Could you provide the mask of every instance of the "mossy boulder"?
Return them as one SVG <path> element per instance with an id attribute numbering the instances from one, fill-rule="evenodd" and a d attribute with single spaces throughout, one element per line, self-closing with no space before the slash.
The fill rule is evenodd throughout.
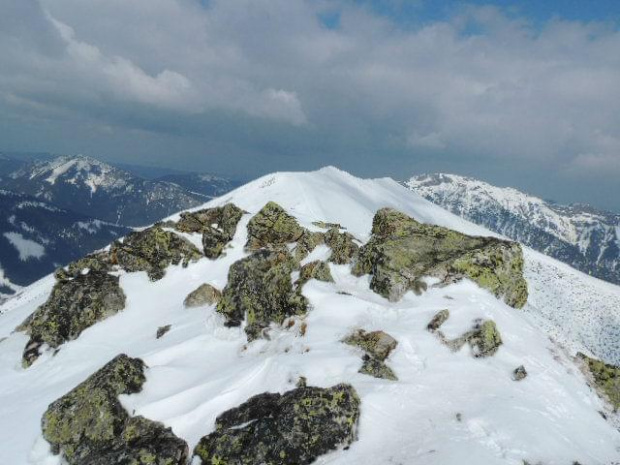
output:
<path id="1" fill-rule="evenodd" d="M 300 238 L 296 242 L 293 252 L 294 256 L 299 263 L 306 258 L 317 246 L 324 243 L 324 234 L 319 232 L 312 232 L 305 229 Z"/>
<path id="2" fill-rule="evenodd" d="M 250 465 L 262 464 L 279 465 L 307 465 L 328 452 L 350 446 L 357 438 L 357 431 L 360 413 L 360 400 L 354 388 L 347 384 L 341 384 L 328 388 L 302 386 L 283 394 L 267 393 L 254 396 L 240 406 L 225 412 L 216 419 L 216 430 L 200 440 L 194 451 L 195 456 L 199 457 L 205 465 L 221 464 Z"/>
<path id="3" fill-rule="evenodd" d="M 527 284 L 523 276 L 523 254 L 519 244 L 490 237 L 473 237 L 439 226 L 423 224 L 402 213 L 390 208 L 378 210 L 373 220 L 372 237 L 360 250 L 352 272 L 356 275 L 372 274 L 371 289 L 392 301 L 398 301 L 407 290 L 420 289 L 420 279 L 426 276 L 439 278 L 442 284 L 448 284 L 465 278 L 469 278 L 498 297 L 503 298 L 506 303 L 516 308 L 522 307 L 527 302 Z"/>
<path id="4" fill-rule="evenodd" d="M 297 282 L 297 286 L 301 286 L 312 279 L 314 279 L 325 282 L 334 282 L 328 263 L 321 261 L 317 260 L 306 264 L 301 267 L 300 272 L 300 276 Z"/>
<path id="5" fill-rule="evenodd" d="M 620 409 L 620 367 L 606 363 L 600 360 L 589 357 L 582 353 L 578 353 L 577 356 L 583 363 L 588 372 L 591 376 L 597 390 L 601 395 L 607 398 L 616 411 Z"/>
<path id="6" fill-rule="evenodd" d="M 98 322 L 116 313 L 124 308 L 126 297 L 119 284 L 119 278 L 105 273 L 90 271 L 85 274 L 78 274 L 74 279 L 62 279 L 55 284 L 47 301 L 36 310 L 18 329 L 26 332 L 31 337 L 24 352 L 23 361 L 24 367 L 29 367 L 38 357 L 40 348 L 44 343 L 55 349 L 67 341 L 75 339 L 86 329 Z"/>
<path id="7" fill-rule="evenodd" d="M 167 266 L 181 264 L 185 267 L 191 262 L 195 262 L 204 255 L 188 240 L 170 231 L 166 231 L 157 225 L 141 231 L 130 233 L 122 242 L 116 242 L 112 245 L 110 253 L 112 258 L 112 262 L 117 264 L 127 272 L 146 271 L 151 281 L 156 281 L 164 277 Z"/>
<path id="8" fill-rule="evenodd" d="M 245 248 L 251 250 L 255 250 L 266 247 L 271 248 L 281 246 L 298 241 L 306 230 L 300 226 L 295 218 L 288 214 L 281 206 L 274 202 L 268 202 L 255 216 L 251 218 L 247 226 L 248 234 L 248 240 Z"/>
<path id="9" fill-rule="evenodd" d="M 379 331 L 367 332 L 361 329 L 352 333 L 342 340 L 343 343 L 361 348 L 365 353 L 363 360 L 363 364 L 358 373 L 366 374 L 378 378 L 393 380 L 398 379 L 393 370 L 384 363 L 386 359 L 398 344 L 397 340 L 383 331 Z"/>
<path id="10" fill-rule="evenodd" d="M 349 264 L 358 252 L 359 248 L 358 244 L 355 242 L 355 238 L 350 233 L 344 232 L 340 232 L 339 229 L 334 227 L 328 230 L 325 234 L 325 242 L 331 249 L 331 254 L 328 261 L 338 264 Z"/>
<path id="11" fill-rule="evenodd" d="M 57 269 L 55 273 L 55 278 L 58 280 L 65 280 L 73 278 L 90 271 L 105 273 L 113 271 L 114 266 L 111 259 L 110 253 L 106 251 L 102 251 L 91 254 L 72 262 L 65 267 Z"/>
<path id="12" fill-rule="evenodd" d="M 221 292 L 210 284 L 204 283 L 189 294 L 187 296 L 184 301 L 184 307 L 189 308 L 212 305 L 218 302 L 221 297 Z"/>
<path id="13" fill-rule="evenodd" d="M 123 354 L 115 358 L 71 391 L 50 405 L 42 418 L 42 427 L 43 437 L 50 443 L 53 453 L 62 455 L 68 465 L 97 465 L 120 464 L 145 465 L 185 465 L 188 452 L 187 444 L 173 434 L 171 430 L 160 423 L 141 417 L 130 417 L 117 398 L 121 394 L 131 394 L 140 392 L 146 379 L 144 374 L 145 364 L 139 359 L 131 358 Z"/>
<path id="14" fill-rule="evenodd" d="M 240 220 L 244 212 L 234 204 L 229 203 L 221 207 L 210 208 L 192 212 L 187 212 L 181 213 L 181 219 L 175 224 L 175 229 L 181 232 L 192 233 L 200 233 L 203 235 L 202 239 L 205 256 L 212 259 L 218 258 L 222 253 L 224 248 L 233 238 Z"/>
<path id="15" fill-rule="evenodd" d="M 229 269 L 227 286 L 223 289 L 222 296 L 217 305 L 217 310 L 227 318 L 227 324 L 231 326 L 240 325 L 243 320 L 248 320 L 245 330 L 250 341 L 260 336 L 264 328 L 268 327 L 270 323 L 282 324 L 287 317 L 306 313 L 308 305 L 307 299 L 294 288 L 290 274 L 297 268 L 297 262 L 287 249 L 278 250 L 260 250 L 247 257 L 236 262 Z"/>
<path id="16" fill-rule="evenodd" d="M 494 355 L 503 343 L 500 333 L 494 321 L 490 320 L 480 320 L 475 323 L 474 328 L 456 339 L 450 340 L 445 339 L 445 336 L 439 331 L 436 332 L 442 340 L 454 351 L 460 350 L 465 344 L 469 344 L 472 350 L 474 357 L 478 358 L 487 357 Z"/>
<path id="17" fill-rule="evenodd" d="M 383 362 L 368 355 L 363 356 L 363 362 L 362 366 L 358 372 L 364 374 L 377 378 L 382 379 L 386 379 L 392 381 L 397 381 L 398 378 L 392 369 L 388 365 Z"/>

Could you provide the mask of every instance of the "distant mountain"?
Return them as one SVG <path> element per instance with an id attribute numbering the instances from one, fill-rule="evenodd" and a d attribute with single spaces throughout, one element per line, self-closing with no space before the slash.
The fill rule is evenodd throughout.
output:
<path id="1" fill-rule="evenodd" d="M 129 232 L 128 228 L 117 226 L 83 215 L 59 208 L 34 198 L 4 190 L 0 190 L 0 272 L 0 297 L 12 294 L 20 286 L 26 285 L 52 272 L 56 267 L 63 265 L 105 245 Z"/>
<path id="2" fill-rule="evenodd" d="M 413 177 L 405 183 L 407 187 L 431 201 L 464 218 L 531 247 L 589 274 L 616 284 L 620 283 L 620 215 L 599 210 L 587 205 L 561 205 L 529 195 L 512 188 L 497 187 L 475 179 L 449 174 L 433 174 Z"/>
<path id="3" fill-rule="evenodd" d="M 20 160 L 4 153 L 0 153 L 0 176 L 5 175 L 17 170 L 26 164 L 27 162 L 23 160 Z"/>
<path id="4" fill-rule="evenodd" d="M 197 173 L 184 173 L 182 174 L 169 174 L 159 178 L 160 181 L 173 183 L 193 193 L 202 195 L 208 198 L 213 198 L 224 194 L 241 185 L 241 182 L 219 177 L 211 174 Z"/>
<path id="5" fill-rule="evenodd" d="M 193 207 L 204 203 L 204 196 L 192 193 L 171 182 L 146 180 L 131 174 L 123 170 L 89 157 L 81 156 L 72 157 L 62 156 L 49 161 L 40 161 L 30 164 L 2 177 L 0 186 L 11 191 L 23 193 L 46 201 L 60 207 L 116 224 L 132 226 L 140 226 L 154 222 L 176 211 Z"/>

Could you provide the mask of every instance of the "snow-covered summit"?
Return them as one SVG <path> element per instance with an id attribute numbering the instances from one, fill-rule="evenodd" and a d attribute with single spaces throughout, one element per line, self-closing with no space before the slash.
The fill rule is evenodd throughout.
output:
<path id="1" fill-rule="evenodd" d="M 591 206 L 578 204 L 559 205 L 508 187 L 497 187 L 476 179 L 450 174 L 417 175 L 406 182 L 406 186 L 433 202 L 460 216 L 520 242 L 571 265 L 580 270 L 615 283 L 620 283 L 620 215 L 595 209 Z"/>
<path id="2" fill-rule="evenodd" d="M 331 167 L 310 173 L 277 173 L 265 176 L 200 207 L 209 208 L 233 203 L 245 211 L 224 256 L 214 260 L 203 258 L 186 266 L 168 266 L 164 278 L 152 283 L 144 272 L 118 272 L 127 303 L 123 310 L 85 330 L 78 338 L 64 344 L 54 356 L 50 350 L 26 370 L 21 367 L 22 351 L 29 337 L 13 329 L 48 298 L 55 279 L 51 276 L 34 284 L 0 308 L 0 372 L 0 426 L 6 446 L 0 449 L 0 463 L 46 465 L 61 463 L 41 436 L 41 417 L 49 405 L 121 352 L 142 359 L 148 367 L 142 392 L 120 397 L 127 412 L 164 423 L 192 449 L 202 437 L 215 431 L 215 417 L 260 393 L 290 391 L 302 375 L 310 386 L 327 387 L 349 382 L 359 394 L 361 414 L 357 440 L 346 450 L 337 450 L 319 458 L 317 464 L 473 464 L 574 463 L 610 465 L 620 459 L 620 434 L 613 424 L 614 414 L 588 385 L 572 356 L 578 349 L 611 359 L 619 355 L 613 328 L 619 328 L 619 288 L 584 275 L 536 252 L 525 249 L 525 274 L 530 290 L 530 301 L 522 311 L 511 308 L 469 280 L 443 287 L 431 287 L 419 296 L 409 291 L 399 302 L 390 302 L 369 289 L 369 276 L 353 277 L 349 265 L 328 264 L 334 282 L 309 281 L 302 289 L 311 306 L 307 314 L 286 325 L 272 327 L 269 338 L 248 343 L 242 328 L 228 327 L 212 305 L 191 309 L 182 307 L 184 298 L 204 282 L 221 289 L 226 285 L 231 265 L 246 256 L 247 224 L 270 200 L 276 202 L 310 231 L 322 230 L 319 222 L 340 224 L 361 243 L 369 240 L 373 217 L 379 208 L 393 207 L 425 223 L 437 224 L 472 235 L 494 235 L 434 205 L 390 179 L 363 180 Z M 494 320 L 504 342 L 493 357 L 475 358 L 466 347 L 454 353 L 426 328 L 435 313 L 448 308 L 451 316 L 441 328 L 449 339 L 465 333 L 477 319 Z M 377 379 L 359 372 L 361 351 L 340 341 L 355 329 L 386 331 L 399 342 L 387 360 L 399 381 Z M 318 246 L 306 260 L 325 260 L 330 253 L 326 246 Z M 512 373 L 521 364 L 530 373 L 522 381 L 514 381 Z M 181 235 L 201 248 L 201 237 L 185 232 Z M 609 308 L 591 308 L 592 298 L 600 298 Z M 583 312 L 590 312 L 589 326 L 581 325 Z M 169 332 L 157 339 L 158 329 L 170 324 Z M 545 313 L 554 304 L 562 318 Z M 563 337 L 564 348 L 548 336 Z"/>

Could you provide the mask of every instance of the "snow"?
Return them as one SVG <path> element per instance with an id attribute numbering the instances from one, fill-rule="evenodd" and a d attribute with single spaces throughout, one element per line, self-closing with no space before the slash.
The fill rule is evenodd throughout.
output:
<path id="1" fill-rule="evenodd" d="M 510 308 L 468 280 L 418 296 L 408 293 L 400 302 L 391 303 L 369 290 L 369 277 L 354 278 L 347 266 L 330 265 L 335 283 L 309 282 L 303 289 L 313 308 L 289 329 L 272 327 L 271 339 L 247 343 L 242 328 L 227 328 L 212 306 L 186 310 L 181 303 L 187 294 L 205 281 L 223 289 L 229 265 L 244 256 L 247 221 L 269 200 L 276 201 L 308 228 L 316 220 L 340 223 L 361 242 L 369 238 L 373 214 L 381 207 L 392 206 L 419 219 L 473 234 L 492 234 L 451 214 L 388 179 L 362 180 L 330 167 L 311 173 L 278 173 L 263 177 L 201 207 L 234 203 L 246 211 L 226 256 L 215 261 L 204 259 L 185 268 L 171 266 L 162 280 L 152 284 L 144 273 L 121 273 L 121 284 L 128 298 L 125 310 L 86 330 L 78 339 L 64 345 L 56 355 L 45 354 L 27 370 L 21 368 L 21 354 L 28 337 L 12 330 L 46 299 L 54 283 L 51 276 L 35 283 L 0 308 L 0 359 L 0 429 L 5 447 L 0 448 L 0 463 L 43 465 L 59 464 L 40 435 L 40 419 L 48 404 L 58 398 L 120 352 L 143 358 L 149 367 L 143 392 L 120 398 L 127 410 L 164 423 L 193 447 L 200 438 L 213 430 L 215 416 L 264 391 L 287 391 L 303 374 L 311 385 L 328 386 L 341 382 L 352 383 L 363 401 L 358 441 L 350 449 L 322 456 L 316 464 L 502 464 L 521 465 L 523 460 L 548 464 L 610 464 L 620 458 L 620 433 L 597 412 L 607 408 L 588 386 L 566 351 L 552 341 L 539 322 L 549 316 L 538 313 L 539 307 L 555 301 L 565 288 L 552 274 L 561 264 L 527 250 L 526 257 L 533 304 L 522 311 Z M 444 328 L 449 338 L 469 330 L 475 318 L 493 318 L 505 341 L 495 357 L 475 360 L 466 348 L 453 354 L 424 328 L 434 314 L 445 307 L 452 313 Z M 338 341 L 355 328 L 385 330 L 400 342 L 386 363 L 400 376 L 397 382 L 376 379 L 356 373 L 361 365 L 361 352 Z M 585 292 L 599 292 L 598 281 L 575 272 L 566 286 L 581 283 Z M 530 375 L 520 383 L 511 380 L 511 371 L 523 363 Z M 584 297 L 579 293 L 562 302 L 565 317 L 571 313 L 570 303 Z M 156 328 L 169 323 L 173 327 L 162 339 L 155 339 Z M 323 246 L 313 252 L 313 257 L 324 258 L 328 252 Z M 608 295 L 620 295 L 619 288 L 609 285 Z M 546 270 L 543 280 L 536 272 L 537 263 Z M 302 320 L 308 326 L 304 337 L 300 331 Z"/>
<path id="2" fill-rule="evenodd" d="M 22 234 L 14 232 L 6 232 L 2 235 L 18 250 L 20 261 L 25 261 L 32 258 L 39 259 L 45 254 L 45 248 L 40 244 L 32 240 L 24 238 Z"/>

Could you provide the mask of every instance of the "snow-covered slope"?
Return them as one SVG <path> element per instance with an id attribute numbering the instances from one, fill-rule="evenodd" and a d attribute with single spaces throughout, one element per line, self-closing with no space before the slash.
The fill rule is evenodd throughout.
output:
<path id="1" fill-rule="evenodd" d="M 434 174 L 413 177 L 405 184 L 411 189 L 431 201 L 468 220 L 518 241 L 594 276 L 616 283 L 620 283 L 620 215 L 595 209 L 586 205 L 563 206 L 529 195 L 512 188 L 500 188 L 472 178 L 449 174 Z"/>
<path id="2" fill-rule="evenodd" d="M 0 184 L 7 189 L 33 196 L 67 209 L 91 216 L 95 213 L 97 218 L 112 223 L 131 226 L 143 226 L 154 222 L 176 211 L 196 206 L 204 201 L 204 196 L 191 193 L 178 185 L 169 182 L 145 180 L 120 169 L 90 157 L 82 156 L 71 157 L 61 156 L 49 161 L 40 161 L 23 167 L 2 178 Z"/>
<path id="3" fill-rule="evenodd" d="M 153 284 L 144 273 L 121 273 L 120 282 L 127 296 L 126 309 L 84 331 L 79 338 L 62 346 L 58 354 L 42 356 L 28 370 L 21 369 L 21 356 L 28 337 L 11 331 L 47 297 L 53 285 L 53 277 L 43 278 L 0 308 L 0 375 L 0 428 L 5 446 L 0 449 L 0 463 L 50 465 L 59 463 L 40 434 L 40 419 L 47 406 L 120 352 L 143 359 L 149 367 L 143 392 L 120 398 L 127 411 L 163 422 L 193 448 L 201 437 L 213 431 L 215 416 L 264 391 L 282 392 L 293 388 L 299 376 L 306 376 L 308 384 L 327 387 L 343 381 L 353 384 L 361 399 L 360 439 L 347 449 L 319 457 L 317 464 L 514 464 L 610 464 L 620 461 L 620 433 L 598 413 L 607 408 L 591 389 L 569 355 L 584 343 L 586 334 L 595 335 L 620 321 L 618 313 L 610 310 L 590 328 L 580 328 L 575 313 L 583 312 L 594 292 L 618 299 L 619 289 L 585 276 L 535 252 L 526 251 L 527 276 L 532 296 L 525 310 L 515 310 L 469 281 L 431 290 L 420 296 L 408 292 L 401 301 L 392 304 L 369 289 L 369 277 L 354 278 L 348 265 L 330 265 L 335 283 L 311 281 L 303 289 L 312 306 L 304 320 L 308 328 L 302 336 L 299 322 L 290 328 L 274 328 L 269 339 L 247 343 L 243 328 L 226 328 L 213 307 L 186 310 L 182 303 L 185 296 L 203 282 L 224 288 L 229 266 L 244 255 L 247 221 L 269 201 L 276 201 L 310 230 L 316 220 L 339 223 L 363 243 L 369 238 L 373 216 L 378 209 L 390 205 L 422 221 L 481 236 L 490 233 L 439 208 L 391 180 L 361 180 L 330 167 L 311 173 L 279 173 L 261 178 L 207 204 L 214 207 L 231 201 L 246 211 L 225 257 L 215 260 L 203 259 L 186 267 L 169 267 L 165 277 Z M 448 338 L 463 334 L 476 318 L 491 318 L 496 322 L 505 343 L 493 357 L 476 360 L 466 349 L 454 354 L 425 329 L 433 314 L 447 307 L 452 315 L 443 327 Z M 388 361 L 400 381 L 379 380 L 359 373 L 360 353 L 339 341 L 353 329 L 385 330 L 400 342 Z M 570 329 L 567 352 L 550 340 L 541 321 Z M 511 372 L 523 363 L 530 375 L 521 382 L 512 381 Z M 550 322 L 548 312 L 550 303 L 560 307 L 563 317 Z M 154 338 L 158 326 L 172 324 L 170 332 L 160 339 Z M 328 257 L 328 250 L 320 246 L 306 260 Z M 188 236 L 199 245 L 200 237 Z M 590 311 L 603 315 L 599 307 Z"/>

